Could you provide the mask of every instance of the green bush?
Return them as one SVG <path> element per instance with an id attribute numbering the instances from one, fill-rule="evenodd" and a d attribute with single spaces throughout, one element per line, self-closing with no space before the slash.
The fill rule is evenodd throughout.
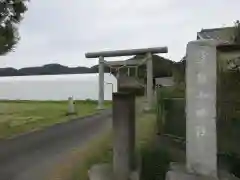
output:
<path id="1" fill-rule="evenodd" d="M 141 167 L 142 168 L 141 175 L 141 180 L 164 180 L 165 178 L 166 172 L 168 171 L 170 162 L 170 156 L 167 150 L 163 149 L 156 148 L 150 147 L 146 147 L 148 148 L 143 148 L 141 151 L 142 158 Z"/>

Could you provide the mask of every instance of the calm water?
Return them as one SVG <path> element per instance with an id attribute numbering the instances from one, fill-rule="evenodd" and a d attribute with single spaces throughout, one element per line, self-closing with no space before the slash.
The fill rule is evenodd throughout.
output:
<path id="1" fill-rule="evenodd" d="M 72 96 L 78 100 L 92 99 L 97 100 L 98 98 L 98 74 L 76 74 L 72 75 L 53 75 L 31 76 L 4 77 L 0 77 L 0 99 L 17 100 L 64 100 L 68 99 L 68 97 Z M 116 92 L 117 86 L 117 81 L 114 76 L 109 74 L 105 74 L 105 100 L 112 100 L 112 85 L 106 83 L 113 83 L 113 91 Z"/>

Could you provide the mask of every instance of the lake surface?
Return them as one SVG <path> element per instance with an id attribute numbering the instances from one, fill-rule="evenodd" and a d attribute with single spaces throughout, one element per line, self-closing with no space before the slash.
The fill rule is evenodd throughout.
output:
<path id="1" fill-rule="evenodd" d="M 98 99 L 98 73 L 95 74 L 84 74 L 62 75 L 52 75 L 30 76 L 26 76 L 4 77 L 0 77 L 0 99 L 15 100 L 67 100 L 72 95 L 74 99 L 79 100 L 91 99 L 96 100 Z M 105 91 L 104 89 L 105 95 L 105 100 L 112 100 L 112 85 L 106 83 L 113 83 L 113 91 L 116 92 L 117 90 L 117 82 L 116 78 L 112 75 L 106 73 L 104 74 L 105 86 Z"/>

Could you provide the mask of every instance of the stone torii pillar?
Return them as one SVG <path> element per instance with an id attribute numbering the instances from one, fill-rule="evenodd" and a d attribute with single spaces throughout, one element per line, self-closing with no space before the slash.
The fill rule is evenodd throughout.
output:
<path id="1" fill-rule="evenodd" d="M 101 109 L 103 109 L 104 99 L 104 57 L 100 56 L 99 59 L 99 68 L 98 66 L 99 72 L 99 85 L 98 100 L 98 107 L 96 108 Z"/>
<path id="2" fill-rule="evenodd" d="M 147 56 L 147 64 L 146 62 L 147 66 L 147 104 L 148 102 L 146 109 L 147 111 L 152 109 L 153 101 L 153 70 L 152 59 L 152 55 L 151 53 L 147 53 L 146 58 Z"/>

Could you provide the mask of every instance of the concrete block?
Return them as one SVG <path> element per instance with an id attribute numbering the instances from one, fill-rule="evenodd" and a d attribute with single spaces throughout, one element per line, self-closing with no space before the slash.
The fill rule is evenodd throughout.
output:
<path id="1" fill-rule="evenodd" d="M 115 180 L 114 178 L 112 165 L 108 164 L 97 164 L 91 167 L 91 168 L 88 172 L 88 174 L 89 180 Z M 132 180 L 140 180 L 140 173 L 138 171 L 134 171 L 130 173 L 130 177 L 127 179 Z"/>
<path id="2" fill-rule="evenodd" d="M 230 174 L 225 172 L 226 173 L 220 173 L 218 177 L 207 176 L 197 175 L 193 173 L 187 173 L 183 171 L 179 170 L 171 170 L 167 172 L 166 176 L 166 180 L 238 180 L 240 179 Z"/>
<path id="3" fill-rule="evenodd" d="M 91 168 L 88 172 L 89 180 L 113 180 L 113 175 L 112 166 L 109 164 L 97 164 L 92 167 Z"/>
<path id="4" fill-rule="evenodd" d="M 131 172 L 129 180 L 140 180 L 140 173 L 138 171 L 135 171 Z"/>
<path id="5" fill-rule="evenodd" d="M 217 178 L 205 176 L 200 176 L 193 174 L 186 173 L 181 171 L 168 171 L 166 175 L 166 180 L 217 180 Z"/>
<path id="6" fill-rule="evenodd" d="M 178 163 L 172 162 L 170 165 L 169 170 L 166 175 L 166 180 L 239 180 L 238 178 L 224 170 L 219 170 L 217 175 L 216 177 L 210 176 L 206 176 L 198 174 L 198 172 L 192 173 L 193 172 L 188 172 L 188 169 L 187 169 L 185 164 Z"/>

